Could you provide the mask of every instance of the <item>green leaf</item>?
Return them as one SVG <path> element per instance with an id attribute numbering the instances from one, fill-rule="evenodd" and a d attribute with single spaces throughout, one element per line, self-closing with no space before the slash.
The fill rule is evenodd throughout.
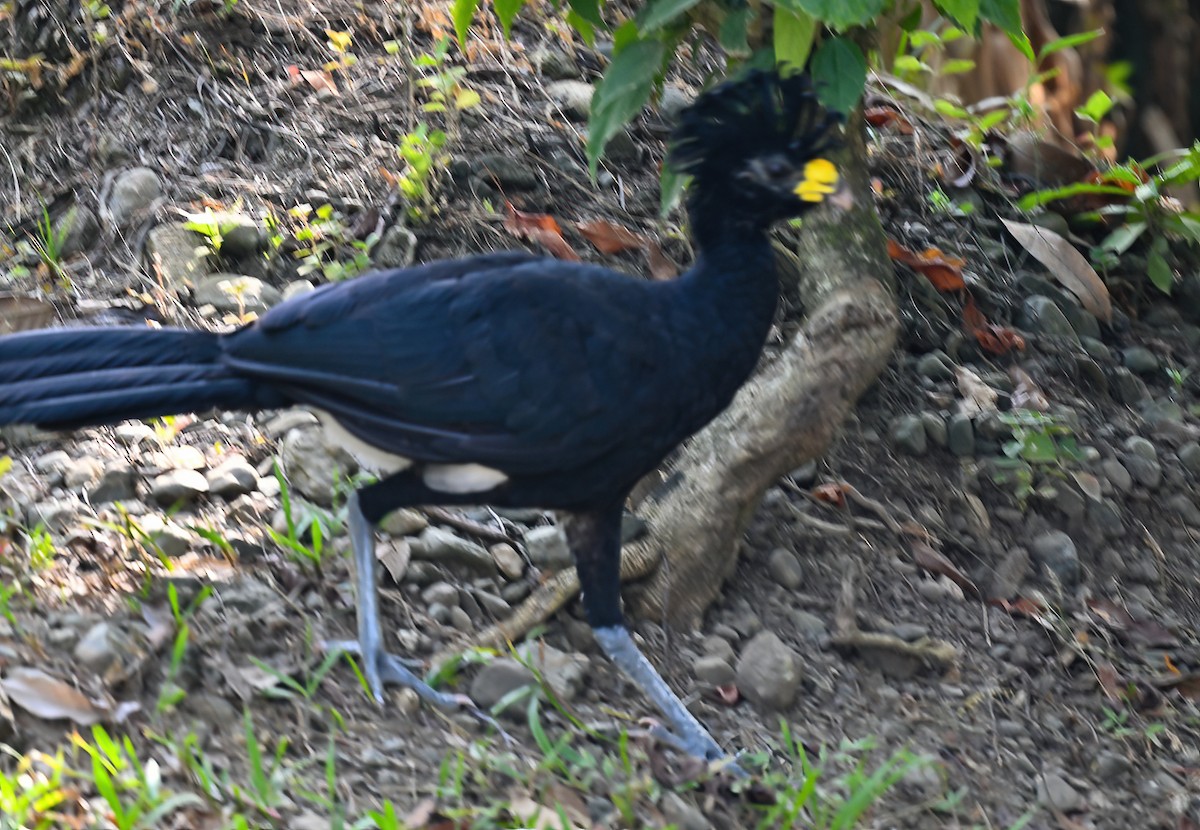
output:
<path id="1" fill-rule="evenodd" d="M 979 7 L 979 16 L 997 26 L 1003 31 L 1011 36 L 1016 35 L 1024 36 L 1020 11 L 1020 0 L 980 0 Z"/>
<path id="2" fill-rule="evenodd" d="M 478 8 L 479 0 L 454 0 L 451 9 L 451 16 L 460 48 L 465 46 L 469 27 Z"/>
<path id="3" fill-rule="evenodd" d="M 1112 108 L 1114 103 L 1110 96 L 1102 90 L 1096 90 L 1089 97 L 1083 106 L 1075 111 L 1075 113 L 1098 124 L 1102 119 Z"/>
<path id="4" fill-rule="evenodd" d="M 1067 48 L 1071 48 L 1091 42 L 1104 34 L 1103 28 L 1061 37 L 1047 44 L 1040 49 L 1037 56 L 1039 63 L 1050 55 Z"/>
<path id="5" fill-rule="evenodd" d="M 697 4 L 700 0 L 651 0 L 638 16 L 638 25 L 641 32 L 646 33 L 652 32 L 675 21 L 679 17 Z"/>
<path id="6" fill-rule="evenodd" d="M 816 22 L 813 17 L 803 12 L 794 11 L 777 4 L 774 14 L 774 48 L 776 61 L 784 66 L 802 69 L 807 61 L 811 52 L 816 29 Z"/>
<path id="7" fill-rule="evenodd" d="M 970 118 L 970 113 L 965 109 L 948 100 L 939 98 L 935 100 L 934 107 L 936 111 L 946 117 L 965 120 Z"/>
<path id="8" fill-rule="evenodd" d="M 946 75 L 959 74 L 972 71 L 976 68 L 976 62 L 968 59 L 955 59 L 946 61 L 940 68 L 941 75 Z"/>
<path id="9" fill-rule="evenodd" d="M 513 21 L 518 13 L 525 4 L 525 0 L 493 0 L 493 7 L 496 14 L 501 23 L 505 38 L 507 39 L 511 37 L 511 26 Z"/>
<path id="10" fill-rule="evenodd" d="M 811 70 L 821 100 L 830 108 L 847 114 L 857 103 L 863 92 L 867 74 L 866 59 L 857 45 L 843 37 L 835 37 L 823 42 L 814 54 L 811 64 Z"/>
<path id="11" fill-rule="evenodd" d="M 1171 294 L 1174 281 L 1174 276 L 1170 267 L 1161 253 L 1156 250 L 1151 250 L 1147 262 L 1148 276 L 1153 285 L 1165 294 Z"/>
<path id="12" fill-rule="evenodd" d="M 570 12 L 597 28 L 604 28 L 605 24 L 601 15 L 600 8 L 600 0 L 569 0 L 569 6 Z"/>
<path id="13" fill-rule="evenodd" d="M 782 5 L 793 11 L 799 11 L 819 20 L 831 28 L 838 30 L 844 30 L 854 26 L 867 26 L 873 23 L 881 14 L 888 0 L 778 0 L 777 5 Z"/>
<path id="14" fill-rule="evenodd" d="M 629 121 L 640 112 L 650 97 L 665 54 L 665 45 L 657 40 L 641 40 L 630 43 L 615 57 L 595 90 L 591 104 L 587 153 L 591 175 L 595 176 L 600 156 L 607 142 Z"/>
<path id="15" fill-rule="evenodd" d="M 588 20 L 579 15 L 573 10 L 567 12 L 566 19 L 567 23 L 578 33 L 586 45 L 590 48 L 594 48 L 595 44 L 595 33 L 596 27 Z"/>
<path id="16" fill-rule="evenodd" d="M 722 23 L 718 35 L 718 40 L 721 46 L 727 53 L 741 55 L 750 52 L 748 40 L 748 24 L 753 11 L 749 8 L 743 8 L 728 13 Z M 777 6 L 776 13 L 777 20 L 779 10 Z"/>
<path id="17" fill-rule="evenodd" d="M 660 182 L 660 217 L 666 218 L 679 201 L 691 177 L 677 173 L 668 166 L 663 166 Z"/>
<path id="18" fill-rule="evenodd" d="M 953 21 L 967 31 L 975 31 L 980 11 L 980 0 L 935 0 L 935 5 L 942 14 Z"/>
<path id="19" fill-rule="evenodd" d="M 1125 253 L 1142 234 L 1146 231 L 1148 226 L 1145 222 L 1133 222 L 1117 228 L 1104 239 L 1100 246 L 1103 249 L 1118 255 Z"/>

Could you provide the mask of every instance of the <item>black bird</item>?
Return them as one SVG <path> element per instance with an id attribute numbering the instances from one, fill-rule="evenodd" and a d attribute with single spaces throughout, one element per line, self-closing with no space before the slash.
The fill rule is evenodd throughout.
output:
<path id="1" fill-rule="evenodd" d="M 377 605 L 373 528 L 387 513 L 401 506 L 471 504 L 537 507 L 565 512 L 568 538 L 578 569 L 586 615 L 604 652 L 661 708 L 678 746 L 699 757 L 718 758 L 722 750 L 637 649 L 623 622 L 618 593 L 622 506 L 632 487 L 674 448 L 724 409 L 754 368 L 776 311 L 778 287 L 767 228 L 842 193 L 837 168 L 822 154 L 834 145 L 838 118 L 820 107 L 807 76 L 757 71 L 704 93 L 684 112 L 668 150 L 671 167 L 693 177 L 686 208 L 698 255 L 693 267 L 674 282 L 640 281 L 596 265 L 564 262 L 521 252 L 495 253 L 376 273 L 295 297 L 232 333 L 130 327 L 43 330 L 0 338 L 0 424 L 31 423 L 59 430 L 212 408 L 254 410 L 300 404 L 315 409 L 332 432 L 383 475 L 349 499 L 349 528 L 358 575 L 358 641 L 335 644 L 361 655 L 371 690 L 380 701 L 384 683 L 405 684 L 438 706 L 470 704 L 462 697 L 434 691 L 383 647 Z"/>

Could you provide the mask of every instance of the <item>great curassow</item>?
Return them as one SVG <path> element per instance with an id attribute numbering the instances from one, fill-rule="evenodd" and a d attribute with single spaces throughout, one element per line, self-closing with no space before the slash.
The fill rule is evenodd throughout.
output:
<path id="1" fill-rule="evenodd" d="M 618 595 L 622 506 L 632 487 L 674 448 L 725 408 L 758 361 L 776 310 L 778 287 L 768 227 L 843 193 L 836 167 L 822 154 L 834 144 L 838 118 L 822 109 L 806 76 L 757 71 L 701 95 L 684 113 L 668 148 L 671 167 L 693 177 L 686 206 L 698 259 L 677 281 L 655 282 L 634 279 L 601 267 L 508 251 L 371 274 L 288 300 L 232 333 L 128 327 L 43 330 L 0 338 L 0 424 L 32 423 L 57 430 L 214 408 L 252 410 L 303 404 L 316 410 L 335 437 L 382 474 L 349 501 L 349 530 L 357 571 L 358 641 L 333 645 L 360 654 L 371 691 L 381 701 L 384 683 L 405 684 L 436 706 L 472 705 L 464 697 L 435 691 L 383 647 L 377 600 L 373 526 L 399 506 L 479 504 L 561 510 L 582 588 L 585 613 L 601 648 L 663 712 L 676 745 L 697 757 L 719 758 L 723 751 L 640 652 L 624 624 Z"/>

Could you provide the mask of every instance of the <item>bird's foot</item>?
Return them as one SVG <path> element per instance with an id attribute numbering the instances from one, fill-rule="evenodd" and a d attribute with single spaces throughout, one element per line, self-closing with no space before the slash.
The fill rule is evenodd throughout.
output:
<path id="1" fill-rule="evenodd" d="M 445 711 L 463 711 L 481 723 L 494 728 L 507 744 L 511 738 L 490 715 L 478 708 L 467 695 L 439 691 L 434 689 L 413 671 L 414 664 L 419 667 L 419 661 L 409 660 L 379 649 L 365 655 L 359 642 L 351 640 L 322 642 L 324 650 L 356 655 L 363 662 L 363 672 L 368 684 L 370 692 L 377 702 L 382 703 L 384 685 L 399 685 L 413 690 L 421 700 Z"/>
<path id="2" fill-rule="evenodd" d="M 692 729 L 682 724 L 682 733 L 678 734 L 652 719 L 647 719 L 648 731 L 652 737 L 682 753 L 705 762 L 736 777 L 747 777 L 748 773 L 737 763 L 737 757 L 728 755 L 717 743 L 708 732 L 702 729 Z"/>

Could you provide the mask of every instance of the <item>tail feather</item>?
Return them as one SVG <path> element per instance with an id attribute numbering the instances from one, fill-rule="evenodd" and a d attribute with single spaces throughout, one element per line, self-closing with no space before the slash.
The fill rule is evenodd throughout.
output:
<path id="1" fill-rule="evenodd" d="M 45 427 L 66 428 L 210 409 L 215 407 L 252 409 L 274 404 L 270 390 L 257 389 L 252 381 L 240 376 L 223 363 L 220 337 L 210 332 L 129 327 L 125 328 L 44 330 L 0 338 L 0 423 L 35 423 Z"/>

